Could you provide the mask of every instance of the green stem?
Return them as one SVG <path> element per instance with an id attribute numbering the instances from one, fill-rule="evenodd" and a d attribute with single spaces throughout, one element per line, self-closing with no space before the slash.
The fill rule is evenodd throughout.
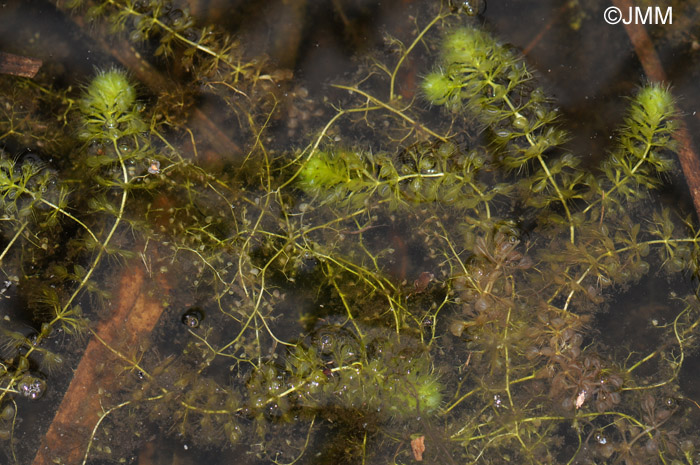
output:
<path id="1" fill-rule="evenodd" d="M 19 237 L 24 230 L 27 225 L 27 222 L 24 222 L 16 232 L 12 239 L 11 240 L 6 246 L 3 251 L 0 255 L 0 262 L 1 264 L 5 256 L 8 252 L 14 243 Z"/>
<path id="2" fill-rule="evenodd" d="M 604 191 L 599 199 L 597 199 L 594 201 L 583 210 L 583 213 L 587 213 L 591 208 L 600 203 L 607 197 L 608 197 L 617 189 L 633 176 L 639 168 L 647 159 L 652 147 L 652 141 L 647 141 L 643 154 L 640 158 L 636 165 L 631 169 L 629 175 L 626 175 L 620 179 L 617 179 L 614 186 L 611 187 L 608 191 Z"/>
<path id="3" fill-rule="evenodd" d="M 565 211 L 567 219 L 569 223 L 570 235 L 570 242 L 575 244 L 575 234 L 573 220 L 567 203 L 557 183 L 544 160 L 541 153 L 538 153 L 537 158 L 545 173 L 549 182 L 554 189 Z M 503 100 L 510 109 L 514 116 L 521 116 L 507 95 L 503 95 Z M 525 135 L 527 141 L 532 148 L 535 144 L 531 137 L 530 132 Z M 487 83 L 495 93 L 497 84 L 488 78 Z"/>
<path id="4" fill-rule="evenodd" d="M 424 131 L 435 138 L 444 142 L 448 139 L 436 133 L 410 117 L 401 110 L 397 109 L 369 94 L 355 87 L 345 86 L 346 85 L 333 84 L 332 87 L 341 89 L 358 94 L 366 98 L 371 102 L 395 114 L 406 121 L 411 125 Z"/>
<path id="5" fill-rule="evenodd" d="M 422 40 L 425 34 L 439 21 L 450 15 L 450 13 L 446 13 L 441 11 L 416 37 L 407 49 L 402 54 L 393 71 L 390 78 L 390 82 L 389 101 L 393 101 L 395 97 L 394 93 L 396 77 L 400 68 L 405 60 L 418 43 Z"/>

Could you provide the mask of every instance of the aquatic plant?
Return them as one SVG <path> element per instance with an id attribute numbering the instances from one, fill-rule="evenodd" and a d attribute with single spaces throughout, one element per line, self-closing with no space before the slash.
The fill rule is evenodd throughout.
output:
<path id="1" fill-rule="evenodd" d="M 578 156 L 567 148 L 564 122 L 520 55 L 451 10 L 478 14 L 481 2 L 460 2 L 436 13 L 413 36 L 389 39 L 396 52 L 362 66 L 353 82 L 333 86 L 344 93 L 333 113 L 308 123 L 298 147 L 279 147 L 275 125 L 284 111 L 310 114 L 315 105 L 302 90 L 285 94 L 278 89 L 289 76 L 262 58 L 248 58 L 242 45 L 163 0 L 77 1 L 71 13 L 102 21 L 114 35 L 142 45 L 168 69 L 187 72 L 194 82 L 181 93 L 137 86 L 136 77 L 116 66 L 99 71 L 75 92 L 20 80 L 21 95 L 9 92 L 16 78 L 2 83 L 10 107 L 35 96 L 48 109 L 44 119 L 34 114 L 21 132 L 0 125 L 8 138 L 43 142 L 20 156 L 3 152 L 0 162 L 2 271 L 28 308 L 0 332 L 0 435 L 8 462 L 25 463 L 34 453 L 23 428 L 32 421 L 23 402 L 45 402 L 62 365 L 86 339 L 103 350 L 97 369 L 106 383 L 93 393 L 97 415 L 92 423 L 71 425 L 78 440 L 44 448 L 57 463 L 124 462 L 150 439 L 150 431 L 173 435 L 193 447 L 244 450 L 266 462 L 401 463 L 425 458 L 436 463 L 695 463 L 697 437 L 687 412 L 698 407 L 679 387 L 679 373 L 695 342 L 700 316 L 696 293 L 675 283 L 668 310 L 647 329 L 657 341 L 649 351 L 619 354 L 595 338 L 595 316 L 629 288 L 648 278 L 696 275 L 700 238 L 694 221 L 652 201 L 638 208 L 672 169 L 678 113 L 669 87 L 646 83 L 631 98 L 616 143 L 597 172 L 581 168 Z M 140 300 L 152 299 L 162 315 L 156 329 L 109 339 L 100 330 L 115 312 L 121 284 L 142 273 Z M 189 117 L 194 112 L 178 96 L 216 94 L 228 112 L 215 119 L 241 138 L 223 168 L 202 155 L 211 142 Z M 422 43 L 440 43 L 434 71 L 425 70 L 416 101 L 399 95 L 399 77 Z M 131 277 L 113 279 L 122 269 Z M 38 154 L 43 146 L 56 153 Z"/>
<path id="2" fill-rule="evenodd" d="M 403 205 L 409 208 L 421 203 L 439 203 L 460 208 L 476 209 L 483 204 L 483 208 L 488 209 L 488 203 L 497 195 L 505 195 L 511 189 L 505 182 L 489 190 L 478 178 L 479 171 L 484 162 L 485 154 L 477 149 L 463 154 L 455 144 L 438 142 L 433 144 L 419 143 L 409 147 L 395 160 L 386 154 L 358 153 L 346 149 L 335 152 L 318 151 L 305 163 L 296 184 L 309 195 L 320 196 L 327 201 L 334 200 L 358 207 L 369 201 L 387 202 L 392 209 Z"/>

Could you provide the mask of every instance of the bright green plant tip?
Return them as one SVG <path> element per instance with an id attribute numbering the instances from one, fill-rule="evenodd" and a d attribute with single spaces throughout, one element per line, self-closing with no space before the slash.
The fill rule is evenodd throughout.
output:
<path id="1" fill-rule="evenodd" d="M 496 46 L 495 40 L 485 33 L 478 29 L 472 28 L 459 28 L 449 33 L 444 40 L 442 48 L 443 52 L 443 57 L 446 62 L 465 63 L 472 64 L 478 66 Z"/>
<path id="2" fill-rule="evenodd" d="M 403 395 L 408 412 L 413 412 L 420 411 L 424 413 L 434 413 L 439 407 L 442 400 L 442 386 L 433 373 L 432 378 L 430 374 L 426 373 L 416 377 L 415 390 L 415 396 L 410 395 L 410 392 Z"/>
<path id="3" fill-rule="evenodd" d="M 300 177 L 299 182 L 302 188 L 310 192 L 320 188 L 331 188 L 347 179 L 344 173 L 343 161 L 324 152 L 320 152 L 308 160 L 300 173 Z"/>
<path id="4" fill-rule="evenodd" d="M 110 69 L 112 70 L 102 71 L 92 80 L 88 86 L 81 102 L 81 108 L 84 113 L 90 113 L 94 110 L 103 111 L 113 111 L 124 112 L 129 111 L 135 102 L 136 98 L 136 92 L 133 85 L 130 81 L 125 72 L 117 69 Z"/>
<path id="5" fill-rule="evenodd" d="M 635 101 L 644 114 L 645 120 L 653 126 L 659 124 L 662 120 L 671 118 L 675 113 L 675 106 L 673 96 L 668 88 L 660 84 L 651 84 L 642 88 L 636 97 Z"/>
<path id="6" fill-rule="evenodd" d="M 436 71 L 427 75 L 424 79 L 421 87 L 424 95 L 429 102 L 433 104 L 440 105 L 446 104 L 456 87 L 446 75 L 440 71 Z"/>
<path id="7" fill-rule="evenodd" d="M 133 136 L 146 131 L 147 127 L 141 116 L 136 104 L 136 91 L 126 72 L 118 69 L 112 69 L 104 71 L 100 71 L 87 86 L 79 103 L 82 118 L 83 126 L 78 135 L 80 139 L 90 141 L 109 140 L 115 142 L 127 136 Z"/>

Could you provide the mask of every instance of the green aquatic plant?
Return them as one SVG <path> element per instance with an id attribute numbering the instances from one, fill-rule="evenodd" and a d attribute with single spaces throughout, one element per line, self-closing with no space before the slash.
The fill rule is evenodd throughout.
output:
<path id="1" fill-rule="evenodd" d="M 442 398 L 442 387 L 421 344 L 404 344 L 390 338 L 380 336 L 371 340 L 361 340 L 349 330 L 341 326 L 325 325 L 315 330 L 311 347 L 297 345 L 286 358 L 284 371 L 280 372 L 271 364 L 262 367 L 254 372 L 249 383 L 253 412 L 269 409 L 296 410 L 311 409 L 319 411 L 318 416 L 324 416 L 323 409 L 328 409 L 330 416 L 352 414 L 358 412 L 381 419 L 404 419 L 417 416 L 434 414 L 440 406 Z M 284 400 L 287 405 L 286 409 L 279 407 Z"/>
<path id="2" fill-rule="evenodd" d="M 528 181 L 532 197 L 529 203 L 541 207 L 553 202 L 560 202 L 570 227 L 571 241 L 574 242 L 574 224 L 569 205 L 582 175 L 571 171 L 576 167 L 577 158 L 563 155 L 553 164 L 546 163 L 544 157 L 546 152 L 562 145 L 566 138 L 566 133 L 556 126 L 557 113 L 549 105 L 542 89 L 531 87 L 532 76 L 522 59 L 502 45 L 484 31 L 472 28 L 465 28 L 449 32 L 443 44 L 443 70 L 428 74 L 423 83 L 423 92 L 432 103 L 444 105 L 453 109 L 463 108 L 478 118 L 480 122 L 489 128 L 494 144 L 498 149 L 501 162 L 509 169 L 522 170 L 529 166 L 535 171 Z"/>
<path id="3" fill-rule="evenodd" d="M 669 90 L 658 84 L 652 84 L 641 89 L 632 103 L 620 134 L 619 144 L 603 167 L 607 183 L 603 187 L 604 191 L 601 202 L 609 208 L 611 203 L 622 197 L 628 202 L 639 199 L 639 188 L 654 189 L 661 184 L 661 176 L 672 169 L 673 161 L 665 155 L 667 151 L 675 149 L 676 144 L 672 136 L 677 128 L 675 102 Z M 594 208 L 591 204 L 588 209 Z"/>
<path id="4" fill-rule="evenodd" d="M 326 201 L 349 204 L 358 207 L 369 201 L 386 202 L 394 209 L 402 205 L 410 207 L 417 204 L 437 202 L 457 208 L 486 209 L 496 195 L 506 195 L 510 187 L 504 183 L 494 187 L 486 194 L 487 188 L 478 178 L 479 171 L 484 162 L 485 154 L 476 149 L 463 154 L 455 144 L 439 142 L 435 144 L 420 143 L 408 148 L 395 159 L 387 154 L 358 153 L 347 150 L 330 152 L 319 151 L 303 163 L 297 183 L 307 194 L 320 197 Z"/>
<path id="5" fill-rule="evenodd" d="M 267 60 L 262 56 L 248 60 L 244 55 L 244 50 L 234 37 L 210 26 L 199 26 L 187 8 L 180 8 L 170 0 L 111 0 L 95 3 L 84 0 L 69 0 L 67 7 L 84 14 L 86 19 L 93 21 L 104 21 L 111 33 L 124 34 L 132 43 L 141 44 L 151 41 L 158 42 L 152 55 L 175 58 L 182 69 L 192 74 L 198 84 L 222 98 L 230 109 L 236 112 L 244 126 L 254 122 L 245 120 L 250 114 L 247 110 L 252 106 L 268 107 L 275 104 L 272 88 L 288 79 L 290 72 L 282 70 L 272 73 L 266 72 Z M 255 123 L 250 130 L 255 131 Z"/>
<path id="6" fill-rule="evenodd" d="M 122 71 L 110 70 L 98 74 L 87 87 L 75 106 L 79 112 L 77 136 L 83 143 L 73 156 L 80 162 L 80 170 L 88 175 L 86 189 L 77 195 L 70 186 L 78 182 L 72 167 L 65 163 L 48 162 L 36 153 L 28 152 L 14 158 L 3 153 L 0 186 L 4 219 L 16 229 L 2 254 L 5 273 L 17 273 L 27 263 L 33 263 L 38 271 L 18 277 L 13 275 L 8 285 L 17 286 L 32 313 L 0 329 L 3 351 L 1 404 L 10 395 L 18 395 L 31 399 L 40 399 L 47 389 L 46 376 L 60 370 L 67 358 L 63 345 L 51 342 L 59 334 L 82 340 L 88 330 L 89 322 L 83 311 L 86 295 L 90 295 L 94 302 L 104 302 L 110 295 L 109 288 L 94 281 L 106 257 L 130 257 L 132 252 L 114 244 L 127 222 L 127 197 L 135 177 L 133 165 L 150 153 L 148 142 L 142 134 L 146 127 L 137 110 L 136 94 L 133 85 Z M 57 262 L 56 255 L 60 249 L 67 261 Z M 68 230 L 74 234 L 69 241 L 61 238 Z M 15 461 L 14 439 L 10 438 L 10 450 Z M 26 327 L 25 319 L 36 322 L 36 328 Z M 50 89 L 44 89 L 50 98 L 55 97 Z"/>
<path id="7" fill-rule="evenodd" d="M 138 112 L 136 105 L 136 91 L 133 84 L 122 70 L 115 69 L 101 72 L 91 80 L 79 102 L 79 107 L 82 118 L 81 131 L 78 136 L 81 140 L 98 142 L 109 141 L 117 141 L 121 138 L 135 135 L 145 131 L 146 126 Z"/>
<path id="8" fill-rule="evenodd" d="M 21 140 L 43 137 L 57 156 L 3 154 L 0 166 L 2 270 L 27 303 L 27 325 L 13 320 L 0 333 L 0 436 L 8 462 L 31 462 L 23 401 L 46 402 L 62 362 L 87 334 L 106 351 L 98 367 L 112 381 L 94 392 L 101 407 L 96 424 L 74 426 L 82 442 L 51 448 L 54 461 L 123 463 L 154 436 L 171 434 L 194 448 L 243 451 L 265 463 L 406 463 L 423 457 L 435 463 L 695 463 L 697 438 L 687 414 L 695 405 L 680 387 L 681 368 L 696 344 L 700 310 L 695 292 L 670 280 L 674 298 L 647 331 L 655 346 L 619 354 L 597 339 L 596 317 L 607 304 L 615 313 L 619 295 L 644 280 L 696 274 L 700 236 L 693 220 L 655 202 L 636 209 L 672 168 L 677 113 L 669 87 L 646 84 L 632 97 L 615 145 L 597 172 L 581 168 L 577 154 L 568 151 L 563 121 L 521 55 L 450 11 L 480 12 L 480 2 L 461 2 L 438 12 L 410 37 L 388 38 L 395 52 L 362 65 L 355 79 L 332 88 L 345 91 L 332 110 L 306 126 L 300 147 L 289 147 L 278 131 L 283 112 L 312 115 L 315 105 L 300 92 L 269 92 L 283 70 L 273 70 L 264 58 L 246 58 L 242 45 L 168 2 L 157 0 L 73 1 L 74 13 L 103 21 L 114 34 L 142 45 L 146 58 L 194 78 L 182 91 L 203 99 L 213 92 L 224 106 L 214 121 L 238 136 L 236 150 L 211 163 L 210 142 L 188 117 L 193 112 L 165 88 L 149 91 L 119 67 L 99 71 L 78 91 L 21 85 L 37 93 L 51 113 L 41 134 L 37 124 L 22 125 Z M 127 262 L 144 270 L 150 296 L 159 299 L 164 310 L 156 329 L 135 342 L 106 341 L 90 323 L 109 317 L 113 278 Z M 422 44 L 440 44 L 436 70 L 425 73 L 414 100 L 408 98 L 401 78 L 410 62 L 429 68 Z M 69 120 L 74 130 L 57 136 Z"/>

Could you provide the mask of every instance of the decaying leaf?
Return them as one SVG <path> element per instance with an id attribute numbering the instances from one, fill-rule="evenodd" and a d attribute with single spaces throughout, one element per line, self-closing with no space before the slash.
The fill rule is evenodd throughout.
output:
<path id="1" fill-rule="evenodd" d="M 424 442 L 425 436 L 421 435 L 421 436 L 414 437 L 411 441 L 411 446 L 414 457 L 416 461 L 423 461 L 423 454 L 425 451 L 425 447 Z"/>

